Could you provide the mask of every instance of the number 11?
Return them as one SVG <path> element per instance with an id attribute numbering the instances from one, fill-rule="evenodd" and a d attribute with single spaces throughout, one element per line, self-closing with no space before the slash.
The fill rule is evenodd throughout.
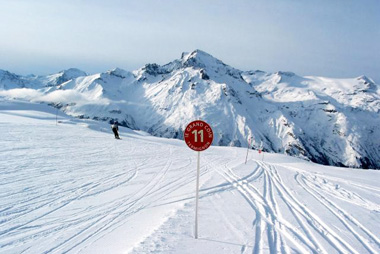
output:
<path id="1" fill-rule="evenodd" d="M 197 131 L 198 130 L 194 130 L 192 133 L 194 134 L 194 138 L 195 142 L 198 142 L 198 134 L 199 132 L 200 136 L 201 141 L 199 142 L 204 142 L 203 130 Z"/>

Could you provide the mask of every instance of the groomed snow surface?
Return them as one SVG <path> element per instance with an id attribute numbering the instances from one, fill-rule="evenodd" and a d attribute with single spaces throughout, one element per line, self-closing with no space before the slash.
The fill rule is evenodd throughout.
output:
<path id="1" fill-rule="evenodd" d="M 323 166 L 287 156 L 250 151 L 247 164 L 244 164 L 247 149 L 242 148 L 212 147 L 201 153 L 201 167 L 199 213 L 199 240 L 194 239 L 194 219 L 196 164 L 196 153 L 186 147 L 183 141 L 158 138 L 120 127 L 121 140 L 115 140 L 107 124 L 86 120 L 79 120 L 63 115 L 60 111 L 56 125 L 56 110 L 45 105 L 19 102 L 0 101 L 0 253 L 201 253 L 380 253 L 380 171 L 342 168 Z"/>

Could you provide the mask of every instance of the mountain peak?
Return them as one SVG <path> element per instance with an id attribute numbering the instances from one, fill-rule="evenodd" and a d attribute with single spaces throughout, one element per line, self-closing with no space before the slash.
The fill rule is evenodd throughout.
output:
<path id="1" fill-rule="evenodd" d="M 200 68 L 211 67 L 219 65 L 221 65 L 226 66 L 223 62 L 209 54 L 201 50 L 197 49 L 190 53 L 183 52 L 181 58 L 183 66 L 188 67 L 195 67 Z"/>
<path id="2" fill-rule="evenodd" d="M 58 73 L 62 78 L 63 80 L 61 81 L 66 81 L 72 79 L 83 76 L 87 76 L 87 73 L 79 69 L 75 68 L 68 68 L 70 69 L 63 70 Z"/>
<path id="3" fill-rule="evenodd" d="M 364 82 L 366 84 L 375 84 L 375 82 L 371 79 L 364 75 L 362 75 L 358 77 L 357 80 Z"/>
<path id="4" fill-rule="evenodd" d="M 79 69 L 75 68 L 68 68 L 70 69 L 63 70 L 57 73 L 46 75 L 48 76 L 34 76 L 34 77 L 35 79 L 40 81 L 43 85 L 48 87 L 61 85 L 62 84 L 70 80 L 76 79 L 76 78 L 84 76 L 87 76 L 87 73 Z"/>
<path id="5" fill-rule="evenodd" d="M 125 78 L 132 74 L 131 73 L 123 69 L 117 67 L 117 68 L 112 69 L 108 71 L 107 70 L 107 74 L 115 76 L 121 78 Z"/>
<path id="6" fill-rule="evenodd" d="M 12 76 L 19 77 L 19 75 L 12 73 L 6 70 L 0 69 L 0 76 Z"/>
<path id="7" fill-rule="evenodd" d="M 199 57 L 203 58 L 201 57 L 208 57 L 215 58 L 212 55 L 206 52 L 199 49 L 197 49 L 191 52 L 192 53 L 184 52 L 182 54 L 182 58 L 196 57 L 200 58 Z"/>

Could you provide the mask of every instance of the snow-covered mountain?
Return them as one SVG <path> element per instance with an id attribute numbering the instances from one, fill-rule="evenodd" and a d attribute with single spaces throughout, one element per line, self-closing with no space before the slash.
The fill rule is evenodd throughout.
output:
<path id="1" fill-rule="evenodd" d="M 41 76 L 29 75 L 24 77 L 10 72 L 8 71 L 0 70 L 0 89 L 4 90 L 15 88 L 33 88 L 38 89 L 43 87 L 47 87 L 56 86 L 61 84 L 65 82 L 76 78 L 82 76 L 86 76 L 86 73 L 78 69 L 74 68 L 67 69 L 69 70 L 64 70 L 58 73 L 45 76 Z"/>
<path id="2" fill-rule="evenodd" d="M 21 76 L 5 71 L 0 71 L 0 96 L 23 98 L 28 100 L 46 102 L 60 108 L 63 112 L 77 117 L 108 121 L 118 120 L 122 125 L 133 129 L 146 131 L 156 136 L 181 139 L 184 127 L 193 119 L 203 119 L 213 126 L 214 134 L 214 145 L 229 146 L 246 146 L 249 137 L 253 136 L 257 144 L 263 142 L 264 151 L 283 153 L 324 164 L 353 167 L 372 168 L 380 168 L 380 86 L 365 76 L 349 79 L 338 79 L 310 76 L 302 77 L 290 72 L 269 73 L 261 71 L 242 71 L 229 66 L 201 50 L 196 50 L 190 53 L 183 53 L 181 58 L 162 66 L 155 64 L 148 64 L 138 70 L 130 72 L 118 68 L 102 73 L 90 75 L 76 69 L 72 69 L 48 76 Z"/>

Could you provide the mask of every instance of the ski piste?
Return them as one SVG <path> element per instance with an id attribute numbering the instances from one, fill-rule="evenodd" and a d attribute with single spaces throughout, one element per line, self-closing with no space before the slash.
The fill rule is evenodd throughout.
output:
<path id="1" fill-rule="evenodd" d="M 380 205 L 379 171 L 332 167 L 320 165 L 284 155 L 250 151 L 245 165 L 246 148 L 212 146 L 202 153 L 200 172 L 199 217 L 199 240 L 194 240 L 194 198 L 196 155 L 180 140 L 154 137 L 144 132 L 120 127 L 121 142 L 112 142 L 112 133 L 108 124 L 90 120 L 73 118 L 63 114 L 58 115 L 59 122 L 56 126 L 56 110 L 43 104 L 0 100 L 0 254 L 28 253 L 227 253 L 380 253 Z M 261 160 L 261 154 L 265 154 L 265 161 Z"/>

